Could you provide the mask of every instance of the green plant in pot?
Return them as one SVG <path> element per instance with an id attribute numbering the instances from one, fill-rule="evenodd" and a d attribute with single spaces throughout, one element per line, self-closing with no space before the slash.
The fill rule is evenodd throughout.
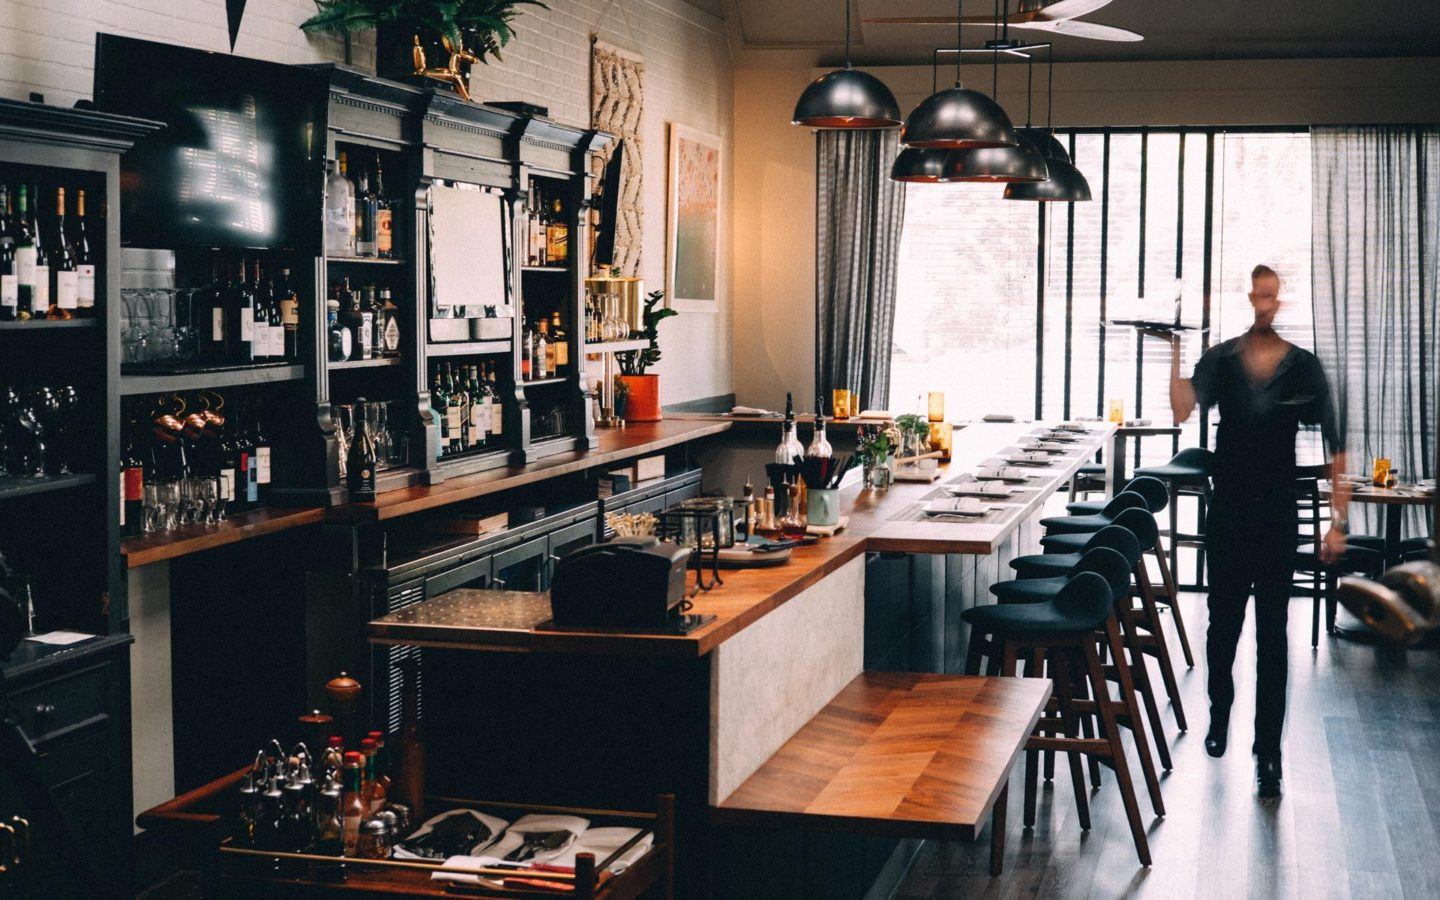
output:
<path id="1" fill-rule="evenodd" d="M 306 31 L 345 34 L 374 29 L 376 33 L 376 70 L 380 76 L 403 81 L 445 84 L 469 100 L 469 65 L 501 58 L 500 52 L 515 35 L 513 22 L 525 5 L 549 9 L 541 0 L 315 0 L 317 12 L 299 26 Z"/>
<path id="2" fill-rule="evenodd" d="M 678 314 L 676 310 L 662 306 L 665 291 L 657 290 L 648 294 L 643 308 L 641 329 L 631 337 L 648 339 L 649 346 L 643 349 L 615 353 L 621 373 L 617 379 L 625 382 L 628 390 L 627 410 L 623 417 L 628 421 L 659 421 L 662 417 L 660 407 L 659 375 L 647 373 L 647 369 L 659 361 L 662 355 L 658 345 L 658 324 L 665 319 Z"/>
<path id="3" fill-rule="evenodd" d="M 613 408 L 613 413 L 617 418 L 624 419 L 628 408 L 630 389 L 628 384 L 622 375 L 616 375 L 614 379 Z"/>

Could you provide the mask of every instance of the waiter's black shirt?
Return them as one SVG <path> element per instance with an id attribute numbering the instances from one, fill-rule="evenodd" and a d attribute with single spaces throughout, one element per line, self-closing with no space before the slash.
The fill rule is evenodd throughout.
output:
<path id="1" fill-rule="evenodd" d="M 1319 425 L 1327 450 L 1333 454 L 1342 446 L 1329 386 L 1320 363 L 1313 353 L 1292 345 L 1267 384 L 1252 385 L 1240 358 L 1245 339 L 1243 335 L 1210 348 L 1197 363 L 1192 381 L 1199 402 L 1205 407 L 1218 407 L 1221 416 L 1216 440 L 1214 481 L 1216 493 L 1228 499 L 1292 504 L 1295 487 L 1296 439 L 1300 424 Z"/>

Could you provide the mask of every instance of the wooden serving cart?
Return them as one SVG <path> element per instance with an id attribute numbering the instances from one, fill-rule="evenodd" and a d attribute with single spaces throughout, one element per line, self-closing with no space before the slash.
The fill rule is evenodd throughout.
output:
<path id="1" fill-rule="evenodd" d="M 674 899 L 674 797 L 661 794 L 654 813 L 477 801 L 443 797 L 429 798 L 429 810 L 465 807 L 495 811 L 577 815 L 602 824 L 640 827 L 642 834 L 601 861 L 588 853 L 577 854 L 573 873 L 519 870 L 506 871 L 511 887 L 436 881 L 430 878 L 441 864 L 421 861 L 342 858 L 303 852 L 285 852 L 244 847 L 233 841 L 230 831 L 235 818 L 239 785 L 248 770 L 248 766 L 138 815 L 137 825 L 167 841 L 187 864 L 201 871 L 205 897 L 331 897 L 340 892 L 353 897 L 385 897 L 401 895 L 439 897 L 469 896 L 503 898 L 569 897 L 578 900 L 628 900 L 641 897 Z M 617 875 L 608 873 L 609 864 L 647 833 L 653 833 L 653 842 L 648 851 Z M 534 884 L 512 884 L 517 877 Z"/>

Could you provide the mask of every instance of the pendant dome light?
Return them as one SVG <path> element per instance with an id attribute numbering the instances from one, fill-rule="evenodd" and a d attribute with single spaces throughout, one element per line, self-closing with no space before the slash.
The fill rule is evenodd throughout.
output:
<path id="1" fill-rule="evenodd" d="M 892 166 L 890 177 L 893 181 L 909 183 L 939 183 L 943 181 L 948 156 L 954 151 L 912 148 L 902 148 Z"/>
<path id="2" fill-rule="evenodd" d="M 1035 183 L 1016 183 L 1007 185 L 1003 197 L 1008 200 L 1040 202 L 1087 202 L 1092 200 L 1090 186 L 1083 175 L 1072 163 L 1068 154 L 1053 134 L 1053 45 L 1047 52 L 1048 77 L 1047 94 L 1047 129 L 1033 129 L 1028 126 L 1023 131 L 1040 149 L 1045 158 L 1049 176 L 1047 180 Z"/>
<path id="3" fill-rule="evenodd" d="M 960 76 L 962 53 L 957 50 L 955 87 L 934 92 L 917 106 L 906 119 L 901 132 L 900 142 L 908 147 L 926 149 L 962 149 L 1013 146 L 1017 143 L 1014 127 L 998 102 L 980 92 L 963 87 Z M 957 48 L 963 47 L 963 0 L 957 0 Z"/>
<path id="4" fill-rule="evenodd" d="M 1014 146 L 955 150 L 950 152 L 946 160 L 942 180 L 949 182 L 968 182 L 1016 184 L 1045 182 L 1049 176 L 1046 160 L 1041 150 L 1022 130 L 1016 133 L 1017 142 Z M 992 95 L 998 96 L 998 65 L 999 49 L 992 52 Z M 1031 107 L 1032 65 L 1027 54 L 1027 128 L 1029 123 Z M 999 37 L 997 24 L 997 46 L 1003 46 L 1008 40 L 1008 24 L 1004 39 Z M 1005 11 L 1008 17 L 1008 2 Z"/>
<path id="5" fill-rule="evenodd" d="M 898 103 L 889 88 L 875 76 L 852 68 L 850 56 L 851 0 L 844 0 L 846 15 L 846 46 L 844 68 L 827 73 L 808 85 L 797 102 L 792 118 L 792 124 L 814 128 L 831 129 L 887 129 L 902 125 Z"/>

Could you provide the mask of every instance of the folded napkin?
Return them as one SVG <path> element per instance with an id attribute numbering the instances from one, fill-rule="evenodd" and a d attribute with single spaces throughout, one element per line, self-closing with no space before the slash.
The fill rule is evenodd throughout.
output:
<path id="1" fill-rule="evenodd" d="M 1135 419 L 1127 420 L 1123 423 L 1124 427 L 1136 428 L 1143 427 L 1147 427 L 1152 424 L 1152 420 L 1145 418 Z"/>
<path id="2" fill-rule="evenodd" d="M 552 865 L 573 867 L 577 853 L 592 852 L 598 865 L 639 833 L 640 829 L 614 826 L 589 829 L 580 835 L 572 845 L 547 862 Z M 635 862 L 653 845 L 654 833 L 647 833 L 607 868 L 614 874 L 619 874 Z"/>
<path id="3" fill-rule="evenodd" d="M 1001 467 L 982 467 L 976 471 L 975 477 L 980 480 L 1008 480 L 1017 481 L 1028 480 L 1030 475 L 1022 469 L 1009 466 Z"/>
<path id="4" fill-rule="evenodd" d="M 1016 421 L 1016 417 L 1010 414 L 993 413 L 982 416 L 982 421 L 989 423 L 1012 423 Z"/>
<path id="5" fill-rule="evenodd" d="M 395 846 L 392 852 L 394 858 L 404 860 L 420 860 L 429 859 L 405 849 L 404 844 L 409 843 L 431 832 L 438 823 L 454 816 L 471 816 L 483 823 L 489 831 L 489 835 L 471 848 L 470 853 L 477 854 L 493 844 L 504 834 L 509 823 L 502 819 L 471 809 L 453 809 L 430 818 L 403 841 Z"/>
<path id="6" fill-rule="evenodd" d="M 778 413 L 761 408 L 757 408 L 745 406 L 734 406 L 730 411 L 730 415 L 748 417 L 771 416 L 778 415 Z"/>
<path id="7" fill-rule="evenodd" d="M 517 820 L 502 834 L 480 852 L 467 858 L 478 861 L 480 866 L 508 863 L 505 857 L 525 844 L 527 835 L 557 832 L 565 832 L 569 835 L 559 847 L 538 850 L 524 862 L 548 862 L 568 848 L 579 834 L 583 833 L 589 826 L 589 821 L 581 817 L 547 814 L 529 814 Z"/>

